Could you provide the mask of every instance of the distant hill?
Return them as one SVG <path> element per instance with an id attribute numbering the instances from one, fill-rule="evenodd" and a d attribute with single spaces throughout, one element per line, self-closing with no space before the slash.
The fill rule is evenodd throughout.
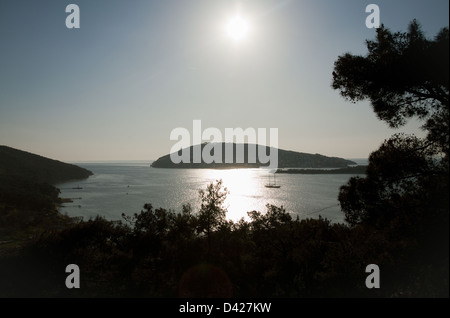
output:
<path id="1" fill-rule="evenodd" d="M 7 177 L 15 177 L 38 183 L 43 183 L 54 184 L 77 179 L 84 179 L 93 174 L 91 171 L 77 166 L 76 165 L 64 163 L 56 160 L 50 159 L 34 154 L 5 146 L 0 146 L 0 176 Z"/>
<path id="2" fill-rule="evenodd" d="M 278 168 L 344 168 L 350 165 L 356 165 L 355 162 L 341 158 L 335 157 L 329 157 L 318 154 L 311 154 L 278 149 Z M 190 162 L 176 164 L 172 162 L 169 154 L 159 158 L 151 164 L 152 167 L 159 168 L 210 168 L 214 169 L 235 168 L 257 168 L 265 165 L 260 163 L 258 157 L 255 163 L 248 162 L 248 144 L 244 144 L 244 163 L 236 163 L 236 159 L 233 163 L 224 163 L 225 155 L 225 143 L 221 143 L 222 151 L 222 163 L 214 163 L 208 164 L 202 161 L 201 163 L 193 163 L 193 156 L 194 150 L 199 150 L 198 147 L 201 147 L 201 152 L 206 144 L 198 145 L 189 147 L 190 155 Z M 270 153 L 270 147 L 262 146 L 257 147 L 265 147 L 266 154 Z M 233 153 L 235 159 L 236 149 L 236 144 L 233 144 Z M 187 147 L 179 152 L 181 155 L 181 151 L 186 151 Z"/>
<path id="3" fill-rule="evenodd" d="M 342 168 L 332 169 L 285 169 L 287 170 L 279 169 L 275 172 L 277 173 L 292 174 L 362 174 L 362 175 L 366 174 L 367 166 L 363 166 L 359 165 L 360 166 L 354 166 Z"/>

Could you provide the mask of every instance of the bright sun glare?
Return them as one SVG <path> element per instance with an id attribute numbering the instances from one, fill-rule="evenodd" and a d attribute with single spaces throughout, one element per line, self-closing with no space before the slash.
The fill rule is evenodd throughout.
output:
<path id="1" fill-rule="evenodd" d="M 228 36 L 229 36 L 234 40 L 240 40 L 244 38 L 245 38 L 248 33 L 249 29 L 249 25 L 247 21 L 243 18 L 239 16 L 234 16 L 236 17 L 231 18 L 228 23 L 226 28 Z"/>

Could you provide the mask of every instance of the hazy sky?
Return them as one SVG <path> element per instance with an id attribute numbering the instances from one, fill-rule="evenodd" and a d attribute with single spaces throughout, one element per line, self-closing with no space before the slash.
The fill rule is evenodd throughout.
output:
<path id="1" fill-rule="evenodd" d="M 375 29 L 365 28 L 366 5 L 376 3 L 381 11 L 381 22 L 394 31 L 405 31 L 409 22 L 415 17 L 421 24 L 428 37 L 434 37 L 441 27 L 448 26 L 449 0 L 386 0 L 380 1 L 342 0 L 244 0 L 164 0 L 159 1 L 129 0 L 53 0 L 0 0 L 0 143 L 55 159 L 72 162 L 88 160 L 149 160 L 167 154 L 175 143 L 168 138 L 173 128 L 182 127 L 192 130 L 193 120 L 202 120 L 202 128 L 215 127 L 224 132 L 224 128 L 279 128 L 279 148 L 349 158 L 367 157 L 385 139 L 396 132 L 377 119 L 368 102 L 353 104 L 344 100 L 331 88 L 333 63 L 342 53 L 366 54 L 365 39 L 374 39 Z M 237 43 L 227 35 L 225 29 L 227 21 L 237 12 L 248 21 L 250 30 L 246 37 Z M 67 29 L 65 7 L 71 3 L 77 4 L 81 10 L 80 29 Z M 419 124 L 413 123 L 401 131 L 414 132 Z"/>

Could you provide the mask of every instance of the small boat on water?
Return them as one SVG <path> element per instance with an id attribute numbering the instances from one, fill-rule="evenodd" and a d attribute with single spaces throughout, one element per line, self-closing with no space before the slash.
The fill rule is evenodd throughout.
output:
<path id="1" fill-rule="evenodd" d="M 264 185 L 266 186 L 264 187 L 269 188 L 280 188 L 281 186 L 282 185 L 277 185 L 276 182 L 275 173 L 273 174 L 274 176 L 274 181 L 275 182 L 271 183 L 270 174 L 269 177 L 269 183 Z"/>

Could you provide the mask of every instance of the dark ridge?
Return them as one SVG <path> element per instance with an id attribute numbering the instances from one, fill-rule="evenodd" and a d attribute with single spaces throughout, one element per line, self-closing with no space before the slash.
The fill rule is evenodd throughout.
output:
<path id="1" fill-rule="evenodd" d="M 0 146 L 0 176 L 15 177 L 38 183 L 42 183 L 55 184 L 72 180 L 84 179 L 94 174 L 90 171 L 72 164 L 68 164 L 24 151 L 5 146 Z"/>

